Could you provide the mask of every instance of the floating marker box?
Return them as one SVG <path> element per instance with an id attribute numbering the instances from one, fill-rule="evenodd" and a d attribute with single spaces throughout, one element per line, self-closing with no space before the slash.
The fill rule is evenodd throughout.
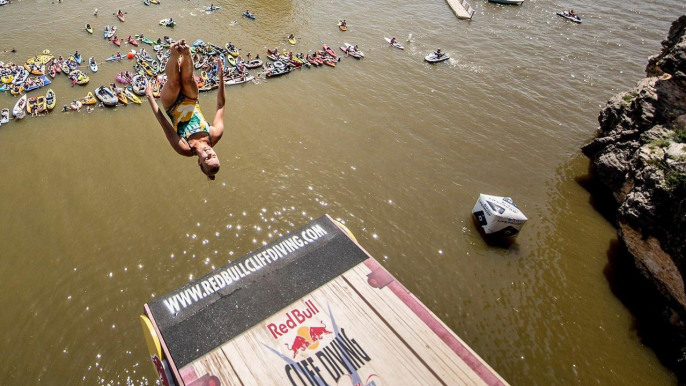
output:
<path id="1" fill-rule="evenodd" d="M 480 194 L 476 204 L 472 212 L 482 227 L 485 233 L 491 235 L 507 237 L 516 237 L 519 233 L 524 224 L 528 219 L 518 208 L 511 198 L 507 197 L 502 197 Z"/>
<path id="2" fill-rule="evenodd" d="M 357 385 L 372 386 L 395 385 L 503 385 L 508 384 L 441 321 L 359 245 L 346 228 L 328 216 L 324 216 L 299 229 L 208 274 L 146 304 L 141 319 L 151 359 L 163 385 L 215 386 L 228 385 Z"/>

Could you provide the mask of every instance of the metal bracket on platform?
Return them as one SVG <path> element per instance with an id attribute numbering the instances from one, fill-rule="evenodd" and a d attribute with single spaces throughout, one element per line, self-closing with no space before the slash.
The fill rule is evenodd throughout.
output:
<path id="1" fill-rule="evenodd" d="M 375 269 L 367 275 L 367 280 L 368 284 L 374 288 L 382 289 L 391 283 L 395 280 L 393 276 L 387 271 L 382 267 L 380 267 Z"/>

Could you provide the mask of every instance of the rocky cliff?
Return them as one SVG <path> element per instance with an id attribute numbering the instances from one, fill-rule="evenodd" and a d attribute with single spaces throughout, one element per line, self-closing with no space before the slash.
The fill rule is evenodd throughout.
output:
<path id="1" fill-rule="evenodd" d="M 598 137 L 582 148 L 583 153 L 591 159 L 595 177 L 610 189 L 619 206 L 617 214 L 618 233 L 635 259 L 636 266 L 667 300 L 664 315 L 669 322 L 683 333 L 686 333 L 686 294 L 685 289 L 686 265 L 686 14 L 673 23 L 658 55 L 651 57 L 646 68 L 646 78 L 640 81 L 633 90 L 615 95 L 599 114 Z"/>

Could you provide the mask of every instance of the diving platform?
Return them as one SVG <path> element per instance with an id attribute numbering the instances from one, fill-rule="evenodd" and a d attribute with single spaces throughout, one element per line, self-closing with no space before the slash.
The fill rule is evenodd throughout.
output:
<path id="1" fill-rule="evenodd" d="M 505 381 L 430 310 L 360 246 L 348 229 L 328 216 L 324 216 L 206 275 L 144 305 L 144 314 L 140 317 L 152 361 L 163 385 L 211 386 L 232 385 L 341 385 L 370 386 L 395 385 L 508 385 Z"/>
<path id="2" fill-rule="evenodd" d="M 471 20 L 475 12 L 475 11 L 467 1 L 468 0 L 445 0 L 458 18 L 459 19 L 467 19 Z"/>

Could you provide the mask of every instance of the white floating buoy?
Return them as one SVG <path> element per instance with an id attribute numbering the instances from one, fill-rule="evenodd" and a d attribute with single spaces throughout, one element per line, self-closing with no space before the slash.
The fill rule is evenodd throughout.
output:
<path id="1" fill-rule="evenodd" d="M 502 197 L 480 194 L 476 204 L 472 212 L 482 227 L 485 233 L 491 235 L 510 237 L 516 237 L 524 224 L 528 219 L 517 207 L 511 198 L 507 197 Z"/>

